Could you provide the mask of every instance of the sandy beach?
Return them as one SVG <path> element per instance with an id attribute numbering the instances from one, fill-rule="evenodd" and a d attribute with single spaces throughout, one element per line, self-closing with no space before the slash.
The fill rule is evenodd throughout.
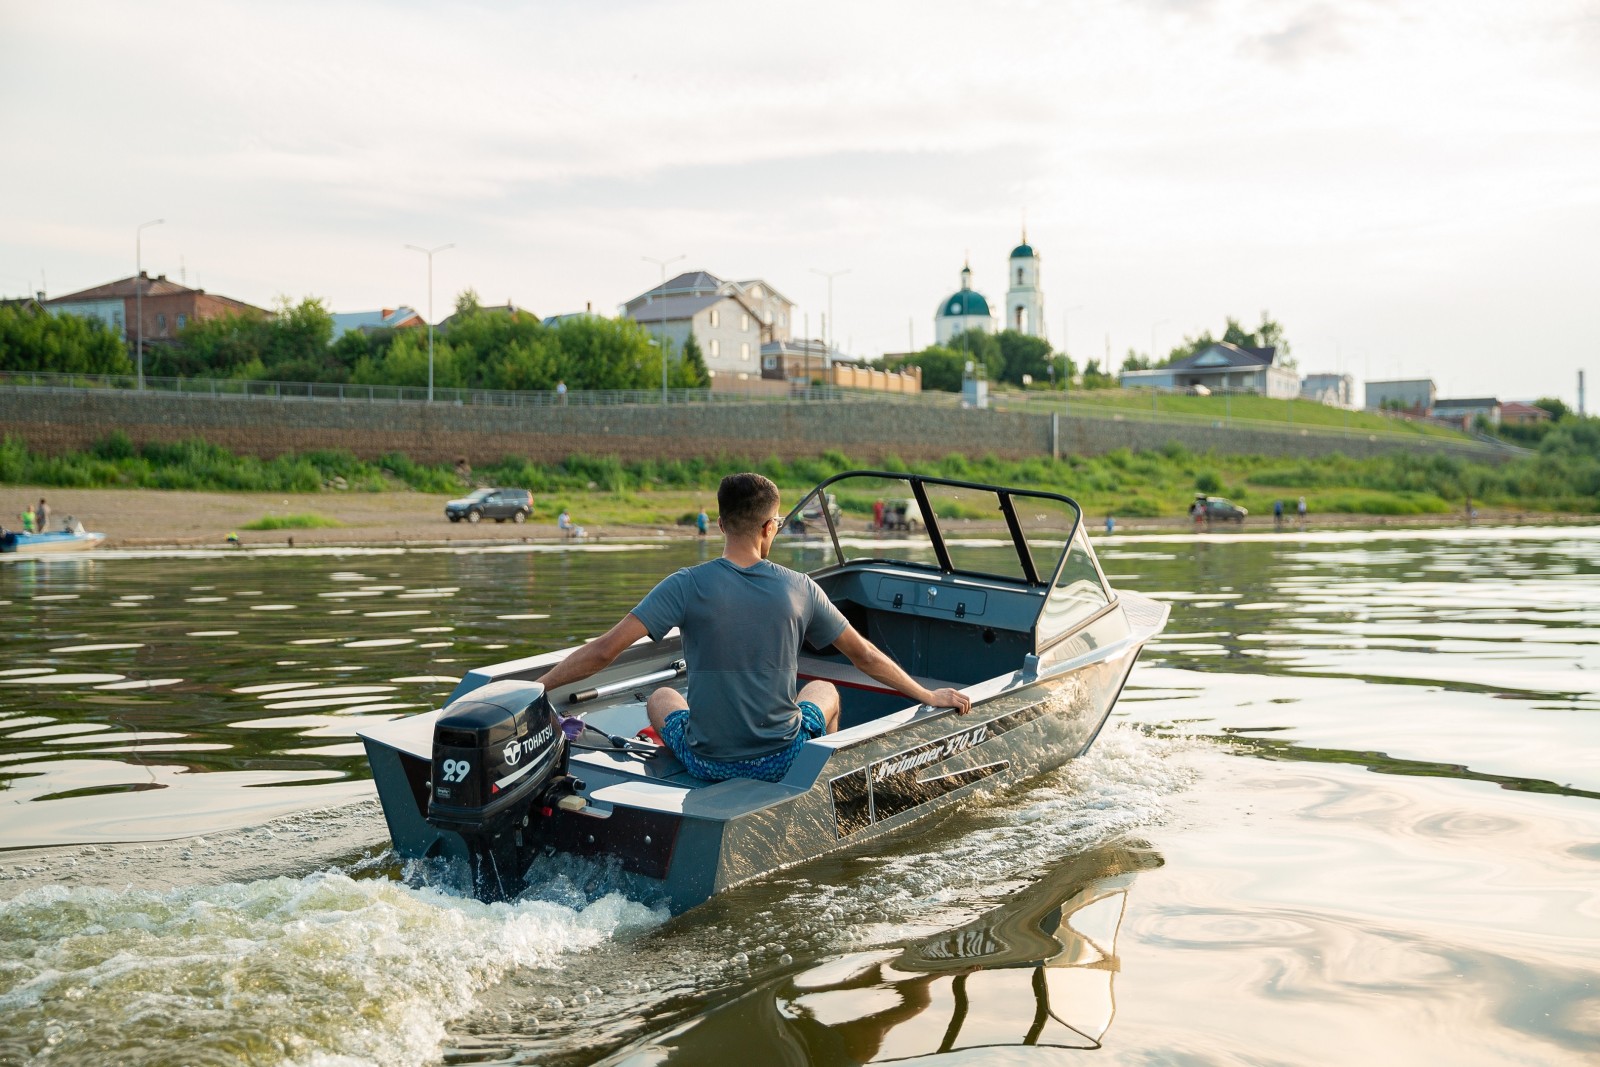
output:
<path id="1" fill-rule="evenodd" d="M 542 539 L 555 540 L 560 534 L 553 522 L 453 524 L 443 516 L 444 495 L 408 492 L 271 494 L 122 489 L 67 489 L 10 485 L 0 491 L 0 521 L 9 528 L 20 528 L 20 514 L 26 504 L 45 498 L 50 506 L 52 527 L 71 514 L 88 529 L 106 534 L 105 547 L 199 546 L 225 544 L 229 532 L 236 532 L 243 545 L 326 544 L 430 542 L 511 542 Z M 244 527 L 263 518 L 314 514 L 341 524 L 336 527 L 251 531 Z M 590 534 L 655 535 L 656 528 L 620 527 L 603 531 L 590 529 Z"/>
<path id="2" fill-rule="evenodd" d="M 509 522 L 451 523 L 443 516 L 444 495 L 407 492 L 364 493 L 327 491 L 297 494 L 228 493 L 142 489 L 71 489 L 10 485 L 0 490 L 0 524 L 19 529 L 22 508 L 43 498 L 50 504 L 52 528 L 68 515 L 78 518 L 88 530 L 105 533 L 104 547 L 123 548 L 220 545 L 235 531 L 243 545 L 414 543 L 485 543 L 560 540 L 556 525 L 543 516 L 520 525 Z M 1307 522 L 1310 528 L 1429 527 L 1463 524 L 1461 514 L 1396 517 L 1312 514 Z M 573 505 L 590 539 L 693 538 L 692 526 L 621 523 L 601 525 L 583 520 L 581 504 Z M 1479 525 L 1587 522 L 1591 517 L 1482 508 L 1477 519 Z M 337 527 L 250 531 L 244 527 L 266 517 L 313 514 L 339 522 Z M 1189 528 L 1189 520 L 1180 517 L 1117 519 L 1116 533 L 1165 532 Z M 1242 530 L 1271 530 L 1271 516 L 1251 517 Z M 1091 516 L 1093 533 L 1102 532 L 1104 516 Z M 1217 530 L 1237 528 L 1224 522 Z"/>

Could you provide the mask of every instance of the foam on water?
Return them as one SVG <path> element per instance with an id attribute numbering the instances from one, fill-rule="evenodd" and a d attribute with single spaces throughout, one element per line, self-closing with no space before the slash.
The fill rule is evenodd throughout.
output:
<path id="1" fill-rule="evenodd" d="M 535 1057 L 574 1057 L 639 1039 L 641 1023 L 658 1033 L 676 1028 L 777 974 L 824 964 L 841 953 L 853 956 L 958 925 L 988 911 L 1062 862 L 1168 820 L 1171 802 L 1192 782 L 1203 743 L 1125 725 L 1108 727 L 1089 752 L 1063 768 L 1005 795 L 974 796 L 944 820 L 921 824 L 901 839 L 816 861 L 721 894 L 651 936 L 624 944 L 612 941 L 492 993 L 452 1031 L 472 1034 L 470 1048 L 482 1056 L 497 1051 Z M 586 990 L 584 1008 L 574 1011 L 574 990 Z M 506 1018 L 541 1021 L 507 1026 Z"/>
<path id="2" fill-rule="evenodd" d="M 961 816 L 967 823 L 917 839 L 917 848 L 883 857 L 872 872 L 845 885 L 817 885 L 811 890 L 837 918 L 872 919 L 895 925 L 913 918 L 920 925 L 935 915 L 940 924 L 966 918 L 975 906 L 996 900 L 1066 856 L 1165 820 L 1171 797 L 1186 788 L 1196 773 L 1189 757 L 1199 743 L 1183 736 L 1155 736 L 1129 724 L 1108 725 L 1088 752 L 1057 771 L 1006 796 L 968 804 Z M 876 941 L 883 933 L 870 921 L 854 932 L 856 940 Z"/>
<path id="3" fill-rule="evenodd" d="M 514 904 L 488 905 L 435 888 L 362 877 L 360 868 L 169 890 L 36 887 L 0 905 L 0 1061 L 89 1064 L 170 1062 L 179 1049 L 185 1063 L 426 1064 L 449 1052 L 455 1034 L 476 1032 L 474 1048 L 570 1050 L 617 1044 L 667 997 L 722 998 L 763 973 L 851 947 L 891 943 L 904 933 L 960 923 L 1068 856 L 1165 820 L 1171 797 L 1190 783 L 1193 743 L 1123 725 L 1108 727 L 1087 755 L 1013 793 L 973 798 L 944 820 L 918 827 L 897 845 L 811 864 L 740 889 L 663 927 L 668 915 L 639 902 L 650 898 L 609 866 L 565 856 L 542 861 L 536 890 Z"/>
<path id="4" fill-rule="evenodd" d="M 41 888 L 0 904 L 0 1061 L 142 1064 L 171 1061 L 178 1049 L 186 1063 L 418 1064 L 437 1060 L 447 1024 L 467 1011 L 477 995 L 515 971 L 558 967 L 563 957 L 659 924 L 666 916 L 614 893 L 577 908 L 542 900 L 490 905 L 384 880 L 356 880 L 341 872 L 167 891 Z"/>

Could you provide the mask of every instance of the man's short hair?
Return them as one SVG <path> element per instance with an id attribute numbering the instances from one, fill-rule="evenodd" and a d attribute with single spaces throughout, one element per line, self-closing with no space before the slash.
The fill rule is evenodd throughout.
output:
<path id="1" fill-rule="evenodd" d="M 775 514 L 780 498 L 776 485 L 769 479 L 757 473 L 747 472 L 725 476 L 721 481 L 718 491 L 719 516 L 725 531 L 742 536 L 755 536 L 763 524 Z"/>

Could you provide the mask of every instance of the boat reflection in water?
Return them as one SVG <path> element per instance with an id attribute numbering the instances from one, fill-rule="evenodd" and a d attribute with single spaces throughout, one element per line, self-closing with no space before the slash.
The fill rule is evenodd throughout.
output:
<path id="1" fill-rule="evenodd" d="M 973 1063 L 974 1050 L 1026 1046 L 1065 1050 L 1098 1049 L 1116 1014 L 1113 982 L 1119 966 L 1115 942 L 1136 873 L 1161 866 L 1161 857 L 1145 847 L 1125 844 L 1098 849 L 1070 859 L 993 910 L 968 923 L 898 948 L 839 956 L 759 985 L 738 999 L 623 1051 L 608 1063 L 630 1066 L 718 1062 L 736 1048 L 748 1063 L 802 1065 L 890 1062 Z"/>

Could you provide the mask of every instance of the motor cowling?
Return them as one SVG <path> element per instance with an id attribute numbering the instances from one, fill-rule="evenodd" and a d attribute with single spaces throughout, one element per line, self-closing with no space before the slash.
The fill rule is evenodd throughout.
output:
<path id="1" fill-rule="evenodd" d="M 448 705 L 435 723 L 427 820 L 435 826 L 474 838 L 492 839 L 520 826 L 528 808 L 566 774 L 566 741 L 540 683 L 505 679 L 484 685 Z"/>

